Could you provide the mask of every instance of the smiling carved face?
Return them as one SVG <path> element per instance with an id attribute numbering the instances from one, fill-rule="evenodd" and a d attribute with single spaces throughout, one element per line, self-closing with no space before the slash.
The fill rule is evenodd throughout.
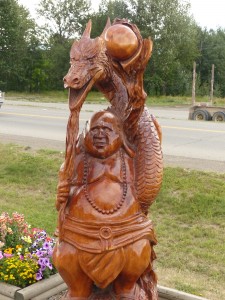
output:
<path id="1" fill-rule="evenodd" d="M 97 112 L 91 119 L 89 126 L 86 131 L 84 139 L 84 144 L 87 152 L 95 157 L 102 158 L 106 158 L 110 156 L 118 151 L 122 145 L 121 130 L 120 125 L 118 120 L 112 113 L 105 111 L 101 112 Z"/>

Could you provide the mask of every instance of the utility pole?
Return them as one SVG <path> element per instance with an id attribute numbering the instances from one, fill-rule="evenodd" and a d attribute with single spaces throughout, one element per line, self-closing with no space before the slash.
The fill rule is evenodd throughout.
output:
<path id="1" fill-rule="evenodd" d="M 196 105 L 195 104 L 195 90 L 196 76 L 196 62 L 194 62 L 193 65 L 193 74 L 192 89 L 192 106 Z"/>
<path id="2" fill-rule="evenodd" d="M 211 78 L 211 83 L 210 98 L 210 102 L 212 106 L 213 104 L 213 95 L 214 81 L 214 64 L 212 65 Z"/>

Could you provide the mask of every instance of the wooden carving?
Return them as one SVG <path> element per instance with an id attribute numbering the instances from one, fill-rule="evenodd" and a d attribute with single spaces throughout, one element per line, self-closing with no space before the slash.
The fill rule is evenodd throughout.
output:
<path id="1" fill-rule="evenodd" d="M 116 299 L 157 300 L 156 276 L 153 270 L 153 261 L 155 257 L 153 246 L 157 243 L 152 224 L 147 215 L 150 206 L 158 194 L 162 180 L 163 167 L 162 163 L 161 138 L 161 130 L 156 120 L 149 112 L 145 105 L 146 94 L 143 88 L 143 74 L 147 63 L 151 55 L 152 43 L 151 39 L 142 39 L 138 28 L 125 20 L 116 19 L 111 26 L 109 19 L 101 36 L 94 39 L 90 39 L 91 25 L 90 20 L 81 39 L 73 43 L 70 54 L 70 60 L 71 66 L 64 80 L 65 87 L 69 88 L 69 102 L 70 114 L 67 130 L 65 162 L 61 167 L 60 171 L 56 206 L 59 212 L 58 230 L 59 238 L 53 254 L 54 264 L 68 286 L 68 291 L 64 299 L 112 300 Z M 88 93 L 93 86 L 103 93 L 111 104 L 108 109 L 95 113 L 87 124 L 83 132 L 79 136 L 79 113 Z"/>

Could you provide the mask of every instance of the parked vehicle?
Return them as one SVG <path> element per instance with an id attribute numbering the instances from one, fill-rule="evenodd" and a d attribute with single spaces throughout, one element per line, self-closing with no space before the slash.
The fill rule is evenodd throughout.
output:
<path id="1" fill-rule="evenodd" d="M 205 121 L 209 121 L 211 120 L 215 122 L 225 122 L 225 107 L 218 107 L 205 104 L 198 104 L 200 105 L 195 105 L 189 108 L 189 115 L 188 119 L 191 120 Z"/>
<path id="2" fill-rule="evenodd" d="M 4 101 L 4 95 L 5 93 L 1 91 L 0 92 L 0 109 Z"/>

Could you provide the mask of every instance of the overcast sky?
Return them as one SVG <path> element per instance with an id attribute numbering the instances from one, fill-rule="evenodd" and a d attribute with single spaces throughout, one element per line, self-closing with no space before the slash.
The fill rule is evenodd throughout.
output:
<path id="1" fill-rule="evenodd" d="M 191 6 L 191 11 L 193 15 L 195 20 L 198 24 L 200 26 L 204 28 L 205 27 L 208 29 L 216 29 L 219 27 L 221 27 L 225 29 L 225 0 L 215 0 L 211 1 L 201 0 L 190 0 Z M 30 10 L 31 15 L 35 18 L 35 10 L 40 1 L 41 0 L 18 0 L 19 3 L 23 5 Z M 93 7 L 97 7 L 100 0 L 91 0 Z"/>

